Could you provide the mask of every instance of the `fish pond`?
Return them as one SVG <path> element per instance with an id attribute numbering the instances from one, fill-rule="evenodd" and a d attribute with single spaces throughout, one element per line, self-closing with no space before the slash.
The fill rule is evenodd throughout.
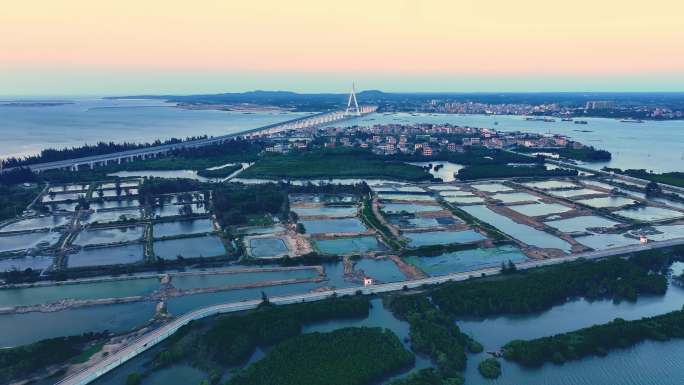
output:
<path id="1" fill-rule="evenodd" d="M 0 252 L 31 249 L 38 247 L 48 247 L 57 243 L 61 236 L 60 232 L 35 232 L 31 233 L 10 235 L 0 235 Z"/>
<path id="2" fill-rule="evenodd" d="M 414 256 L 406 257 L 405 260 L 419 268 L 431 276 L 436 276 L 468 271 L 487 267 L 498 266 L 509 261 L 516 263 L 525 261 L 529 259 L 516 247 L 511 245 L 505 245 L 492 248 L 480 248 L 451 252 L 435 256 Z"/>
<path id="3" fill-rule="evenodd" d="M 281 256 L 289 252 L 290 251 L 282 238 L 274 237 L 261 237 L 257 238 L 253 238 L 249 240 L 249 252 L 251 256 L 258 258 L 269 258 Z"/>
<path id="4" fill-rule="evenodd" d="M 505 216 L 499 214 L 482 205 L 476 205 L 474 206 L 459 206 L 460 209 L 477 218 L 493 226 L 514 238 L 526 244 L 542 248 L 553 248 L 562 250 L 570 253 L 571 245 L 565 241 L 552 235 L 525 225 L 520 224 Z"/>
<path id="5" fill-rule="evenodd" d="M 83 230 L 78 234 L 73 242 L 76 245 L 85 246 L 99 244 L 106 244 L 138 241 L 143 237 L 144 227 L 142 226 L 129 226 L 127 227 L 121 227 Z"/>
<path id="6" fill-rule="evenodd" d="M 133 244 L 131 245 L 95 248 L 84 248 L 77 252 L 68 255 L 67 262 L 67 267 L 71 268 L 125 264 L 130 264 L 142 261 L 144 253 L 142 244 Z"/>
<path id="7" fill-rule="evenodd" d="M 211 219 L 205 218 L 206 219 L 187 220 L 168 222 L 154 223 L 153 228 L 153 234 L 155 238 L 171 237 L 180 235 L 208 233 L 214 231 L 213 223 Z"/>
<path id="8" fill-rule="evenodd" d="M 186 258 L 213 257 L 226 255 L 226 251 L 220 238 L 216 234 L 196 237 L 167 240 L 153 241 L 154 254 L 159 258 L 169 260 L 175 260 L 179 256 Z"/>
<path id="9" fill-rule="evenodd" d="M 413 248 L 417 247 L 433 245 L 448 244 L 459 243 L 457 244 L 477 242 L 487 238 L 476 231 L 472 230 L 464 230 L 462 231 L 440 231 L 418 232 L 409 232 L 403 233 L 403 236 L 409 239 L 409 243 L 408 246 Z"/>
<path id="10" fill-rule="evenodd" d="M 315 240 L 313 241 L 315 248 L 324 254 L 331 255 L 361 254 L 373 251 L 383 250 L 385 248 L 372 236 L 364 236 L 362 237 L 350 237 L 330 239 Z"/>
<path id="11" fill-rule="evenodd" d="M 357 218 L 345 218 L 343 219 L 331 219 L 309 220 L 300 220 L 299 222 L 303 224 L 307 233 L 312 234 L 335 233 L 358 233 L 368 231 L 367 227 Z"/>
<path id="12" fill-rule="evenodd" d="M 619 222 L 597 216 L 590 215 L 586 216 L 581 216 L 565 219 L 544 222 L 547 225 L 553 227 L 564 233 L 583 232 L 591 228 L 609 228 L 619 224 Z"/>
<path id="13" fill-rule="evenodd" d="M 535 203 L 533 204 L 527 204 L 511 206 L 509 208 L 521 214 L 532 217 L 541 216 L 566 212 L 572 210 L 572 208 L 559 204 L 555 203 Z"/>

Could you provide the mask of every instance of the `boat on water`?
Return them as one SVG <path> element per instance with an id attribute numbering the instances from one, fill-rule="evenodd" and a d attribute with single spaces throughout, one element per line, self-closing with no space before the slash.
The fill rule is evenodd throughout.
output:
<path id="1" fill-rule="evenodd" d="M 529 117 L 525 117 L 526 122 L 527 121 L 532 121 L 549 122 L 555 122 L 555 119 L 546 117 Z"/>
<path id="2" fill-rule="evenodd" d="M 584 120 L 576 120 L 575 119 L 574 124 L 580 124 L 584 125 L 588 124 L 588 121 Z"/>
<path id="3" fill-rule="evenodd" d="M 566 121 L 570 122 L 568 121 L 573 121 L 573 118 L 562 118 L 561 121 Z"/>
<path id="4" fill-rule="evenodd" d="M 624 119 L 621 119 L 620 122 L 627 123 L 643 123 L 643 120 L 639 119 L 635 119 L 628 118 Z"/>

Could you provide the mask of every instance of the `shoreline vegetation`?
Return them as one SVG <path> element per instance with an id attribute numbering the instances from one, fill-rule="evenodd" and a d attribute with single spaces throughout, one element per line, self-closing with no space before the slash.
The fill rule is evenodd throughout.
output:
<path id="1" fill-rule="evenodd" d="M 611 350 L 628 348 L 646 340 L 661 341 L 684 338 L 684 309 L 656 316 L 629 321 L 618 318 L 608 323 L 594 326 L 552 336 L 529 340 L 515 340 L 510 342 L 503 347 L 503 354 L 506 359 L 528 367 L 538 367 L 547 362 L 558 364 L 591 356 L 606 356 Z"/>
<path id="2" fill-rule="evenodd" d="M 573 148 L 569 146 L 565 147 L 554 147 L 546 148 L 530 147 L 518 146 L 513 150 L 523 153 L 553 153 L 557 154 L 562 158 L 570 159 L 579 161 L 590 162 L 604 162 L 612 160 L 612 154 L 605 150 L 598 150 L 591 146 L 580 148 Z"/>
<path id="3" fill-rule="evenodd" d="M 503 314 L 525 314 L 546 310 L 571 298 L 581 297 L 591 300 L 610 298 L 617 300 L 635 301 L 640 295 L 663 295 L 667 289 L 667 278 L 662 272 L 671 261 L 670 257 L 664 252 L 657 251 L 640 253 L 627 260 L 617 257 L 596 261 L 570 262 L 562 265 L 512 274 L 508 274 L 506 279 L 478 280 L 444 284 L 431 291 L 432 302 L 442 310 L 455 316 L 491 316 Z"/>
<path id="4" fill-rule="evenodd" d="M 616 168 L 610 168 L 606 167 L 602 170 L 625 175 L 658 183 L 679 187 L 684 187 L 684 172 L 653 173 L 644 169 L 630 169 L 624 170 Z"/>

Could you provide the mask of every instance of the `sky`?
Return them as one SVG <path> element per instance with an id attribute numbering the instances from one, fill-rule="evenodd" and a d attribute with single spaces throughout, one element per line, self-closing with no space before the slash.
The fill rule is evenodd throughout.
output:
<path id="1" fill-rule="evenodd" d="M 443 91 L 447 92 L 494 91 L 684 91 L 684 3 L 680 0 L 578 0 L 572 1 L 504 0 L 482 1 L 458 0 L 347 0 L 336 2 L 321 0 L 225 0 L 221 1 L 133 0 L 25 0 L 4 2 L 0 17 L 0 95 L 141 94 L 233 92 L 260 89 L 279 89 L 303 92 L 345 92 L 354 80 L 360 89 L 381 89 L 387 91 Z"/>

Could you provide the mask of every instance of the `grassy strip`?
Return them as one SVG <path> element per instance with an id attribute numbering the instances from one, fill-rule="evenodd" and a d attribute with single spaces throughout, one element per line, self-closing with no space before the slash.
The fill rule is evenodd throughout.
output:
<path id="1" fill-rule="evenodd" d="M 378 231 L 388 245 L 394 250 L 399 250 L 403 248 L 402 243 L 394 237 L 392 233 L 375 215 L 372 208 L 372 201 L 368 198 L 363 200 L 363 205 L 361 213 L 361 219 L 368 227 L 373 228 Z"/>
<path id="2" fill-rule="evenodd" d="M 443 200 L 442 205 L 446 206 L 454 215 L 458 217 L 462 220 L 469 225 L 477 227 L 482 230 L 486 233 L 488 237 L 494 241 L 502 241 L 510 239 L 506 234 L 503 233 L 493 226 L 487 223 L 480 220 L 461 209 Z"/>
<path id="3" fill-rule="evenodd" d="M 522 340 L 514 340 L 504 346 L 504 357 L 525 366 L 540 366 L 546 362 L 561 364 L 567 361 L 577 360 L 590 355 L 605 356 L 612 349 L 629 347 L 646 340 L 666 341 L 672 338 L 684 339 L 684 311 L 680 310 L 657 316 L 628 321 L 619 318 L 606 324 L 592 326 L 571 332 L 526 341 Z"/>

